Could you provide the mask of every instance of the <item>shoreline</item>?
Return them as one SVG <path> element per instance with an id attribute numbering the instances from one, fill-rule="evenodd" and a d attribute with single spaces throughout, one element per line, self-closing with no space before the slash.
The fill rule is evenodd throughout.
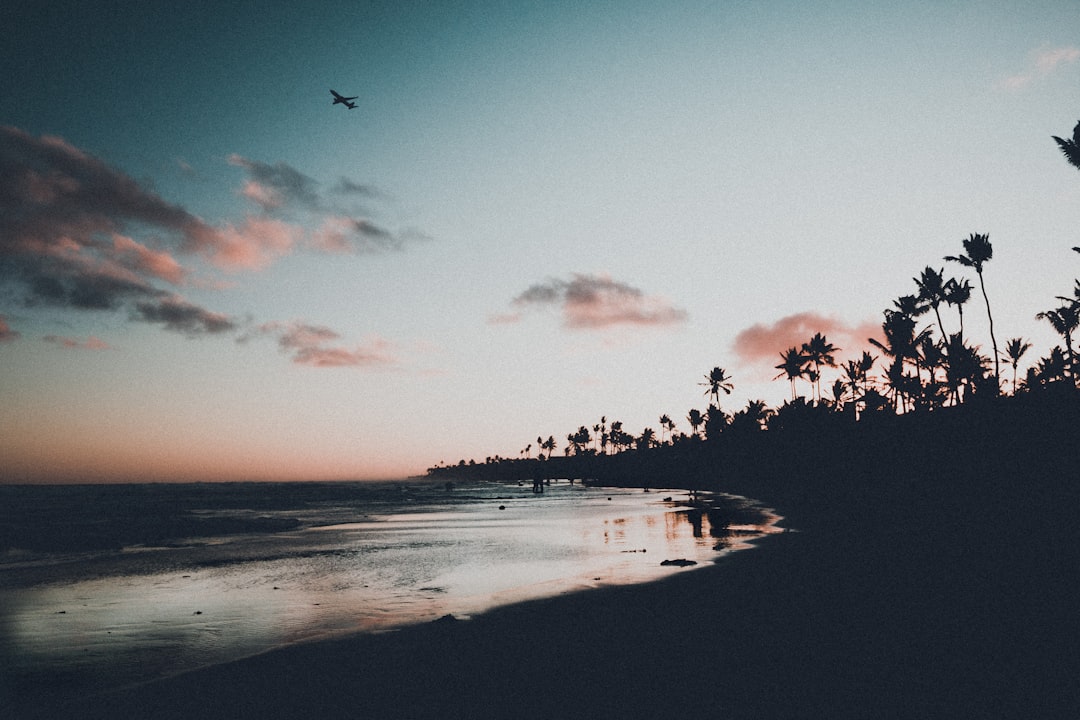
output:
<path id="1" fill-rule="evenodd" d="M 68 718 L 144 717 L 501 718 L 634 718 L 696 714 L 724 718 L 1017 718 L 1074 716 L 1080 713 L 1080 622 L 1074 587 L 1080 560 L 1080 526 L 1075 519 L 1080 459 L 1071 424 L 1047 420 L 1048 431 L 1037 438 L 1009 436 L 1009 428 L 997 428 L 984 445 L 924 456 L 903 447 L 819 447 L 816 454 L 784 458 L 799 475 L 775 473 L 775 463 L 725 481 L 720 489 L 753 498 L 785 518 L 781 526 L 798 530 L 762 537 L 752 550 L 729 554 L 714 564 L 641 585 L 607 587 L 497 608 L 466 621 L 443 620 L 386 634 L 352 637 L 295 646 L 58 708 Z"/>

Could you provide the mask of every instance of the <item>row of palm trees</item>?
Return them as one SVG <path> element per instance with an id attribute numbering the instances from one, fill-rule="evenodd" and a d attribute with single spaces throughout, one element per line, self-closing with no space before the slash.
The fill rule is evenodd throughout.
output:
<path id="1" fill-rule="evenodd" d="M 691 432 L 676 433 L 677 425 L 667 413 L 660 416 L 661 438 L 648 426 L 637 436 L 626 432 L 621 421 L 608 422 L 605 416 L 590 428 L 584 425 L 567 435 L 566 455 L 619 453 L 624 450 L 708 439 L 726 431 L 756 431 L 784 425 L 788 415 L 807 410 L 845 412 L 857 419 L 866 413 L 928 411 L 960 404 L 975 396 L 1003 395 L 1001 360 L 1012 367 L 1011 395 L 1053 386 L 1077 388 L 1080 372 L 1072 339 L 1080 324 L 1080 280 L 1076 280 L 1072 296 L 1057 296 L 1059 306 L 1036 314 L 1062 336 L 1064 347 L 1056 347 L 1029 367 L 1022 381 L 1018 370 L 1020 362 L 1033 345 L 1019 336 L 1006 340 L 1004 353 L 1000 353 L 985 278 L 986 265 L 993 259 L 993 248 L 988 234 L 972 233 L 962 241 L 963 253 L 944 256 L 943 260 L 975 272 L 986 309 L 992 353 L 988 359 L 964 334 L 964 307 L 975 289 L 968 278 L 946 277 L 945 269 L 926 266 L 914 280 L 915 292 L 898 297 L 884 313 L 880 338 L 867 338 L 870 345 L 882 354 L 878 357 L 865 349 L 860 356 L 838 365 L 839 349 L 820 333 L 780 353 L 777 379 L 787 379 L 791 388 L 791 400 L 774 410 L 758 399 L 749 401 L 746 407 L 730 415 L 720 408 L 720 395 L 730 395 L 734 388 L 731 376 L 719 365 L 704 376 L 705 396 L 711 400 L 705 412 L 691 408 L 685 418 Z M 1080 122 L 1076 123 L 1071 140 L 1052 136 L 1070 164 L 1080 170 Z M 554 437 L 536 439 L 538 457 L 550 459 L 556 447 Z M 948 332 L 942 314 L 943 307 L 954 308 L 958 316 L 957 332 Z M 826 398 L 822 391 L 823 372 L 830 367 L 840 370 Z M 810 383 L 811 400 L 798 395 L 797 381 Z M 935 321 L 920 328 L 920 317 L 932 313 Z M 880 376 L 873 375 L 879 358 L 883 361 Z M 521 450 L 522 457 L 529 458 L 532 444 Z"/>
<path id="2" fill-rule="evenodd" d="M 975 271 L 987 313 L 992 353 L 988 358 L 964 336 L 964 306 L 971 298 L 974 287 L 968 278 L 946 277 L 945 269 L 926 266 L 914 280 L 916 292 L 898 297 L 884 313 L 880 338 L 867 338 L 880 357 L 864 349 L 860 356 L 838 364 L 840 349 L 819 332 L 803 343 L 781 352 L 777 378 L 791 383 L 791 401 L 774 410 L 760 400 L 750 400 L 745 408 L 730 414 L 721 409 L 721 395 L 730 395 L 735 387 L 726 369 L 716 366 L 699 382 L 710 402 L 705 412 L 692 407 L 685 417 L 690 432 L 677 434 L 677 424 L 667 413 L 659 416 L 660 436 L 649 426 L 636 436 L 626 432 L 621 421 L 607 422 L 606 416 L 590 428 L 583 425 L 567 436 L 566 455 L 605 454 L 709 438 L 731 429 L 766 429 L 794 408 L 807 406 L 847 412 L 857 418 L 864 413 L 890 410 L 900 413 L 959 405 L 975 394 L 1002 395 L 1001 360 L 1012 368 L 1010 395 L 1065 381 L 1075 386 L 1079 376 L 1071 337 L 1080 321 L 1080 280 L 1072 297 L 1058 296 L 1061 306 L 1037 314 L 1037 319 L 1048 321 L 1064 340 L 1064 350 L 1058 348 L 1032 366 L 1023 380 L 1019 378 L 1019 363 L 1033 345 L 1022 337 L 1007 339 L 1003 353 L 999 352 L 984 273 L 986 265 L 994 257 L 989 235 L 974 233 L 962 240 L 963 254 L 944 256 L 944 260 Z M 958 331 L 949 333 L 942 310 L 947 306 L 956 309 Z M 831 367 L 839 370 L 827 395 L 821 390 L 824 372 Z M 550 459 L 555 442 L 551 436 L 547 441 L 536 441 Z M 797 382 L 809 382 L 811 399 L 800 397 Z M 934 321 L 920 328 L 920 318 L 932 312 Z M 880 358 L 883 362 L 880 376 L 873 374 Z"/>

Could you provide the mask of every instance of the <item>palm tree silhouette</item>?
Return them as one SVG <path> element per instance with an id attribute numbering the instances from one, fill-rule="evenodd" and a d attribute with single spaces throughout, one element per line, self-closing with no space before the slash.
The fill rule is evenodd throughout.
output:
<path id="1" fill-rule="evenodd" d="M 802 352 L 805 358 L 814 365 L 814 379 L 816 386 L 816 395 L 819 402 L 821 398 L 820 382 L 822 364 L 831 367 L 836 367 L 835 356 L 832 354 L 840 350 L 826 340 L 825 336 L 820 333 L 815 333 L 811 340 L 802 344 Z"/>
<path id="2" fill-rule="evenodd" d="M 1070 164 L 1080 170 L 1080 122 L 1073 128 L 1073 134 L 1071 139 L 1064 139 L 1056 136 L 1052 136 Z"/>
<path id="3" fill-rule="evenodd" d="M 699 437 L 699 432 L 698 428 L 704 423 L 704 417 L 700 411 L 696 409 L 690 409 L 687 416 L 687 420 L 693 430 L 693 437 Z"/>
<path id="4" fill-rule="evenodd" d="M 966 344 L 958 334 L 951 334 L 945 348 L 947 360 L 946 369 L 949 386 L 959 399 L 959 387 L 965 387 L 969 391 L 974 387 L 982 382 L 985 376 L 985 358 L 978 353 L 976 349 Z"/>
<path id="5" fill-rule="evenodd" d="M 941 318 L 939 308 L 940 304 L 946 301 L 947 284 L 943 276 L 943 269 L 935 271 L 932 267 L 926 266 L 918 278 L 913 278 L 919 290 L 918 298 L 927 304 L 933 311 L 936 317 L 942 338 L 947 337 Z"/>
<path id="6" fill-rule="evenodd" d="M 909 376 L 904 373 L 904 363 L 911 362 L 919 372 L 917 347 L 931 332 L 929 327 L 916 333 L 916 322 L 913 316 L 902 312 L 885 309 L 885 319 L 882 325 L 882 332 L 885 338 L 885 343 L 871 337 L 867 340 L 893 360 L 886 369 L 886 379 L 893 392 L 894 405 L 900 400 L 906 410 L 906 398 L 913 393 L 919 381 L 918 376 Z"/>
<path id="7" fill-rule="evenodd" d="M 929 306 L 924 303 L 921 298 L 915 295 L 903 295 L 892 302 L 896 309 L 895 311 L 913 318 L 920 317 L 929 310 Z"/>
<path id="8" fill-rule="evenodd" d="M 671 422 L 669 415 L 665 414 L 662 414 L 659 419 L 659 421 L 661 428 L 661 445 L 666 444 L 666 433 Z"/>
<path id="9" fill-rule="evenodd" d="M 1000 373 L 999 354 L 995 336 L 993 320 L 983 278 L 983 267 L 985 263 L 992 259 L 993 251 L 988 234 L 973 234 L 962 241 L 965 253 L 958 256 L 945 256 L 945 260 L 959 263 L 964 266 L 974 268 L 978 276 L 981 289 L 987 309 L 990 333 L 993 349 L 995 373 L 993 374 L 1000 390 Z"/>
<path id="10" fill-rule="evenodd" d="M 655 431 L 651 428 L 646 427 L 643 430 L 641 435 L 637 438 L 636 443 L 638 449 L 648 449 L 655 445 Z"/>
<path id="11" fill-rule="evenodd" d="M 764 401 L 760 400 L 749 400 L 745 409 L 740 412 L 757 424 L 759 429 L 763 429 L 768 420 L 775 412 L 768 407 Z"/>
<path id="12" fill-rule="evenodd" d="M 1023 355 L 1032 347 L 1031 343 L 1026 341 L 1022 338 L 1011 338 L 1006 343 L 1006 348 L 1005 352 L 1014 371 L 1012 387 L 1012 391 L 1015 396 L 1017 389 L 1017 372 L 1018 364 Z"/>
<path id="13" fill-rule="evenodd" d="M 948 304 L 956 307 L 959 315 L 960 332 L 961 338 L 963 335 L 964 328 L 963 315 L 963 307 L 970 299 L 973 287 L 968 279 L 957 280 L 956 278 L 952 278 L 946 283 L 944 300 Z"/>
<path id="14" fill-rule="evenodd" d="M 731 379 L 723 368 L 715 367 L 705 377 L 706 382 L 698 384 L 708 388 L 705 395 L 713 397 L 716 404 L 719 405 L 719 393 L 722 389 L 725 394 L 730 394 L 733 389 Z"/>
<path id="15" fill-rule="evenodd" d="M 928 336 L 923 338 L 916 349 L 918 353 L 921 365 L 929 371 L 929 382 L 924 390 L 923 395 L 934 408 L 942 403 L 943 399 L 940 395 L 940 387 L 937 380 L 936 373 L 937 369 L 945 366 L 947 359 L 944 347 L 945 343 L 935 341 L 933 337 Z"/>
<path id="16" fill-rule="evenodd" d="M 785 377 L 790 381 L 792 393 L 792 400 L 796 400 L 796 392 L 795 379 L 802 377 L 806 374 L 806 366 L 809 360 L 797 347 L 792 347 L 780 354 L 783 362 L 773 367 L 782 371 L 774 379 Z"/>
<path id="17" fill-rule="evenodd" d="M 1037 364 L 1036 368 L 1029 370 L 1029 379 L 1033 375 L 1042 384 L 1046 384 L 1065 379 L 1066 373 L 1067 361 L 1059 346 L 1055 346 L 1051 351 L 1049 356 L 1041 359 Z"/>
<path id="18" fill-rule="evenodd" d="M 1062 335 L 1066 346 L 1067 362 L 1069 374 L 1075 385 L 1076 379 L 1076 371 L 1075 358 L 1072 343 L 1072 334 L 1080 324 L 1080 304 L 1072 303 L 1052 310 L 1041 312 L 1036 315 L 1036 319 L 1044 319 L 1048 321 L 1056 332 Z"/>

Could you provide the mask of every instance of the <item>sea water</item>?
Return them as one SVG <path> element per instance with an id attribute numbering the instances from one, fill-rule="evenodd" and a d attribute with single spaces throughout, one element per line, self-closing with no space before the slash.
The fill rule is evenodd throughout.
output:
<path id="1" fill-rule="evenodd" d="M 747 512 L 747 501 L 729 498 L 739 522 L 710 526 L 709 515 L 688 508 L 686 493 L 585 487 L 560 480 L 536 495 L 529 488 L 488 482 L 449 488 L 433 483 L 357 483 L 95 487 L 0 488 L 0 519 L 6 519 L 9 531 L 0 560 L 0 696 L 42 692 L 70 694 L 117 687 L 245 657 L 284 645 L 359 632 L 381 632 L 450 615 L 463 620 L 498 605 L 612 584 L 640 583 L 709 563 L 773 528 L 776 518 L 765 511 Z M 172 522 L 175 515 L 223 529 L 221 534 L 146 543 L 132 542 L 130 527 L 156 538 L 155 525 Z M 35 536 L 36 549 L 23 549 L 12 527 Z M 248 522 L 290 528 L 275 532 L 244 532 Z"/>

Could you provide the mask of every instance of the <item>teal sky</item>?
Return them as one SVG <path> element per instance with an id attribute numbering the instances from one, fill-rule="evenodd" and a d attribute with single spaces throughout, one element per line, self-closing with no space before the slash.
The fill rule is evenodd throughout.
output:
<path id="1" fill-rule="evenodd" d="M 464 457 L 515 456 L 539 435 L 558 438 L 605 415 L 636 434 L 666 412 L 687 431 L 686 412 L 709 404 L 698 384 L 714 365 L 727 369 L 736 388 L 722 403 L 731 412 L 753 399 L 782 403 L 790 386 L 773 378 L 780 351 L 819 332 L 857 356 L 894 298 L 915 291 L 912 279 L 927 265 L 964 275 L 942 261 L 971 233 L 989 233 L 995 253 L 985 275 L 999 339 L 1026 337 L 1033 363 L 1060 340 L 1035 314 L 1070 292 L 1080 264 L 1080 174 L 1066 163 L 1050 136 L 1068 136 L 1080 117 L 1080 6 L 1075 2 L 899 2 L 888 8 L 858 2 L 529 2 L 116 3 L 114 10 L 16 0 L 0 9 L 0 222 L 0 470 L 2 481 L 397 477 Z M 977 296 L 965 311 L 965 334 L 990 353 L 985 314 Z M 359 97 L 355 111 L 331 105 L 330 88 Z"/>

